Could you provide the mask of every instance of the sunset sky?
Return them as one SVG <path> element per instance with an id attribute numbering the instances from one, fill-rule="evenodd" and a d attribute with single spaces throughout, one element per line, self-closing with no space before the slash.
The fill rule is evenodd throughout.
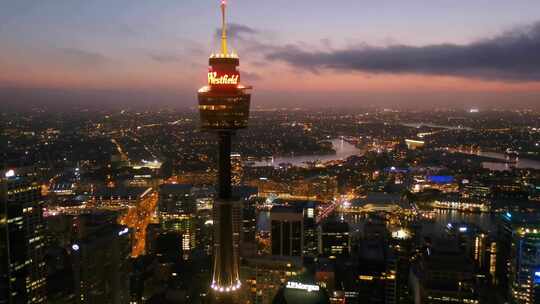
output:
<path id="1" fill-rule="evenodd" d="M 243 82 L 254 85 L 254 106 L 291 105 L 338 105 L 355 106 L 383 104 L 409 106 L 442 104 L 484 105 L 540 105 L 540 1 L 536 0 L 418 0 L 396 1 L 339 0 L 335 1 L 301 0 L 229 0 L 229 17 L 232 48 L 240 54 Z M 43 91 L 46 102 L 54 102 L 54 92 L 61 92 L 74 103 L 88 101 L 81 97 L 86 92 L 109 92 L 116 97 L 109 102 L 127 103 L 133 99 L 140 103 L 191 106 L 195 104 L 195 91 L 206 82 L 207 55 L 218 50 L 217 28 L 220 23 L 219 0 L 53 0 L 47 1 L 17 0 L 0 2 L 0 102 L 30 95 L 36 100 Z"/>

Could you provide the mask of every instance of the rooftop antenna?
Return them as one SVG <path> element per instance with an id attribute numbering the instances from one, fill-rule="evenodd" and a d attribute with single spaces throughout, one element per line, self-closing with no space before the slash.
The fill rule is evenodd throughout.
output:
<path id="1" fill-rule="evenodd" d="M 226 18 L 226 4 L 227 6 L 226 0 L 221 0 L 222 21 L 222 31 L 221 42 L 222 52 L 223 56 L 228 54 L 227 41 L 227 37 Z"/>

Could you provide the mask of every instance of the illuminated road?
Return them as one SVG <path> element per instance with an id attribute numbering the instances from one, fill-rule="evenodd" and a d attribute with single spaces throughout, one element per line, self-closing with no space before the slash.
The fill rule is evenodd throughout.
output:
<path id="1" fill-rule="evenodd" d="M 149 224 L 155 222 L 154 216 L 158 200 L 158 194 L 154 192 L 150 194 L 143 194 L 143 197 L 137 206 L 129 209 L 126 213 L 119 218 L 119 223 L 127 226 L 134 231 L 132 251 L 132 257 L 137 257 L 145 253 L 146 242 L 146 229 Z"/>
<path id="2" fill-rule="evenodd" d="M 111 141 L 116 147 L 118 152 L 122 157 L 123 159 L 127 160 L 129 159 L 128 155 L 124 152 L 121 146 L 116 139 L 112 138 L 111 137 Z"/>
<path id="3" fill-rule="evenodd" d="M 135 132 L 131 132 L 130 138 L 134 141 L 142 145 L 145 150 L 151 155 L 152 159 L 156 159 L 158 158 L 156 154 L 145 144 L 138 138 L 136 133 Z M 153 126 L 160 126 L 158 125 L 150 125 Z"/>
<path id="4" fill-rule="evenodd" d="M 332 214 L 337 207 L 338 205 L 338 200 L 334 201 L 329 204 L 325 205 L 325 207 L 321 209 L 316 217 L 316 223 L 318 224 Z"/>
<path id="5" fill-rule="evenodd" d="M 337 208 L 341 206 L 346 202 L 348 202 L 355 198 L 354 197 L 354 196 L 350 194 L 346 195 L 343 195 L 339 197 L 334 199 L 331 203 L 324 205 L 324 207 L 320 210 L 319 211 L 317 216 L 316 217 L 316 223 L 318 224 L 321 222 L 333 213 Z"/>

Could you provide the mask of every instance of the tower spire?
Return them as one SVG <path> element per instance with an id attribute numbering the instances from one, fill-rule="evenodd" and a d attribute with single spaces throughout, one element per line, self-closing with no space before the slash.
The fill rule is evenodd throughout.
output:
<path id="1" fill-rule="evenodd" d="M 222 0 L 221 2 L 222 20 L 222 33 L 221 42 L 222 52 L 223 56 L 228 54 L 227 41 L 227 37 L 226 18 L 226 4 L 227 6 L 226 0 Z"/>

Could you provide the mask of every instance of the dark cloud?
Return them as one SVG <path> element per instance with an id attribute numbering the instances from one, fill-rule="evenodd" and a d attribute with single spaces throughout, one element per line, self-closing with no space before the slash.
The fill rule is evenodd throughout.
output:
<path id="1" fill-rule="evenodd" d="M 386 47 L 374 47 L 366 45 L 337 50 L 323 51 L 310 51 L 303 47 L 296 45 L 290 45 L 282 47 L 275 47 L 265 55 L 268 60 L 282 61 L 299 68 L 314 71 L 326 69 L 349 71 L 360 71 L 374 73 L 404 73 L 469 77 L 493 80 L 534 81 L 540 80 L 540 21 L 530 26 L 520 28 L 489 39 L 480 40 L 467 45 L 443 44 L 420 46 L 395 45 Z"/>
<path id="2" fill-rule="evenodd" d="M 259 31 L 255 29 L 245 25 L 233 23 L 231 23 L 227 25 L 227 33 L 228 37 L 234 40 L 238 40 L 250 35 L 255 35 L 259 33 Z M 220 40 L 221 36 L 222 30 L 223 29 L 219 28 L 215 30 L 215 38 Z"/>
<path id="3" fill-rule="evenodd" d="M 62 58 L 63 62 L 67 63 L 71 65 L 86 66 L 95 66 L 100 65 L 108 61 L 107 57 L 99 53 L 73 48 L 61 48 L 60 51 Z"/>

